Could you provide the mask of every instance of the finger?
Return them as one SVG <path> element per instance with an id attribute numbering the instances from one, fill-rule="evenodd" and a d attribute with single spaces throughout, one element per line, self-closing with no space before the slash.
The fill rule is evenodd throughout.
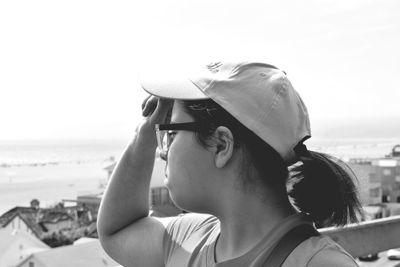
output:
<path id="1" fill-rule="evenodd" d="M 158 99 L 157 97 L 151 96 L 147 101 L 143 110 L 142 111 L 142 115 L 146 117 L 152 114 L 156 108 L 157 107 L 157 103 Z"/>
<path id="2" fill-rule="evenodd" d="M 142 110 L 145 108 L 147 102 L 151 96 L 152 95 L 148 95 L 143 101 L 141 106 Z"/>
<path id="3" fill-rule="evenodd" d="M 174 101 L 175 100 L 159 98 L 156 109 L 153 115 L 154 117 L 159 119 L 164 122 L 168 115 L 172 109 Z"/>

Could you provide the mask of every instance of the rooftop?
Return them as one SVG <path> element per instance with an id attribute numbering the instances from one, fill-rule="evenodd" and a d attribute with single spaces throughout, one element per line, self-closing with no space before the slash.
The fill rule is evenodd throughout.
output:
<path id="1" fill-rule="evenodd" d="M 44 225 L 46 223 L 57 223 L 61 221 L 70 220 L 74 220 L 69 214 L 74 208 L 69 207 L 61 209 L 49 208 L 44 209 L 40 208 L 40 209 L 29 207 L 18 207 L 18 206 L 11 209 L 2 215 L 0 217 L 0 226 L 5 227 L 17 216 L 29 226 L 34 234 L 39 237 L 45 232 L 48 231 Z"/>
<path id="2" fill-rule="evenodd" d="M 28 261 L 33 258 L 41 262 L 43 267 L 50 267 L 54 266 L 61 267 L 68 267 L 72 266 L 76 267 L 99 266 L 121 266 L 109 257 L 102 248 L 98 239 L 93 241 L 80 244 L 72 245 L 56 248 L 50 250 L 34 253 L 29 257 L 24 260 L 17 265 L 17 267 Z"/>
<path id="3" fill-rule="evenodd" d="M 6 249 L 10 247 L 12 243 L 23 241 L 21 240 L 29 241 L 30 244 L 33 246 L 26 249 L 31 249 L 28 252 L 32 250 L 32 248 L 35 248 L 34 251 L 46 249 L 47 249 L 51 248 L 37 238 L 36 238 L 24 231 L 11 231 L 7 229 L 0 229 L 0 258 L 2 252 L 6 251 Z"/>

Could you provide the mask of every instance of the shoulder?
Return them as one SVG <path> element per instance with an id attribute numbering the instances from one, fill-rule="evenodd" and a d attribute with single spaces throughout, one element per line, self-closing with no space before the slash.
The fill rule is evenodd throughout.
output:
<path id="1" fill-rule="evenodd" d="M 166 234 L 176 242 L 181 243 L 189 237 L 195 232 L 202 230 L 206 230 L 210 229 L 215 226 L 218 222 L 217 218 L 213 216 L 208 214 L 192 213 L 187 213 L 176 217 L 169 222 L 166 228 Z"/>
<path id="2" fill-rule="evenodd" d="M 315 237 L 312 237 L 306 240 L 299 245 L 289 256 L 285 262 L 284 267 L 295 266 L 301 266 L 314 267 L 318 266 L 337 267 L 353 267 L 358 265 L 351 255 L 347 252 L 338 244 L 328 237 L 323 235 Z"/>

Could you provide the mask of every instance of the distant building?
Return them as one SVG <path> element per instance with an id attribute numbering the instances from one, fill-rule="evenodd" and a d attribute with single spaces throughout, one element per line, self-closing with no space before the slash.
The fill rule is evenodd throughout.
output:
<path id="1" fill-rule="evenodd" d="M 16 207 L 12 209 L 0 216 L 0 226 L 5 229 L 7 229 L 11 231 L 16 230 L 25 231 L 25 232 L 34 236 L 40 239 L 44 236 L 45 230 L 39 223 L 40 222 L 39 217 L 40 217 L 38 209 L 29 207 Z"/>
<path id="2" fill-rule="evenodd" d="M 66 199 L 62 199 L 63 203 L 67 203 L 70 202 L 74 203 L 77 207 L 78 217 L 79 213 L 83 212 L 87 213 L 89 222 L 94 221 L 96 221 L 97 217 L 98 211 L 103 194 L 103 192 L 92 192 L 94 193 L 90 193 L 78 195 L 76 200 Z"/>
<path id="3" fill-rule="evenodd" d="M 25 259 L 33 253 L 38 252 L 45 251 L 51 248 L 32 235 L 27 233 L 26 231 L 5 229 L 0 229 L 0 266 L 4 267 L 11 266 L 15 266 L 21 261 Z"/>
<path id="4" fill-rule="evenodd" d="M 72 267 L 70 266 L 79 267 L 99 267 L 104 266 L 111 267 L 120 265 L 108 256 L 102 248 L 98 240 L 91 241 L 79 244 L 60 247 L 45 251 L 33 253 L 14 266 L 19 267 Z"/>
<path id="5" fill-rule="evenodd" d="M 394 157 L 400 157 L 400 145 L 395 145 L 397 146 L 394 146 L 392 150 L 392 154 L 389 156 Z"/>
<path id="6" fill-rule="evenodd" d="M 363 204 L 368 205 L 382 203 L 400 203 L 400 145 L 396 145 L 392 150 L 392 153 L 383 158 L 375 158 L 351 159 L 349 162 L 350 167 L 353 169 L 360 181 L 360 193 Z"/>
<path id="7" fill-rule="evenodd" d="M 45 236 L 49 236 L 54 234 L 52 233 L 58 233 L 64 229 L 70 229 L 74 227 L 76 223 L 76 221 L 73 216 L 69 214 L 63 210 L 52 210 L 54 211 L 50 211 L 46 214 L 39 218 L 40 222 L 39 223 L 46 233 Z"/>
<path id="8" fill-rule="evenodd" d="M 86 236 L 97 237 L 95 222 L 89 217 L 90 213 L 87 208 L 79 207 L 81 206 L 64 207 L 62 203 L 53 208 L 16 207 L 8 211 L 0 216 L 0 229 L 7 229 L 9 232 L 14 230 L 23 231 L 39 239 L 52 247 L 55 247 L 70 244 L 75 240 L 81 237 Z"/>
<path id="9" fill-rule="evenodd" d="M 400 203 L 386 203 L 384 204 L 387 211 L 387 216 L 393 216 L 400 215 Z"/>
<path id="10" fill-rule="evenodd" d="M 11 230 L 21 230 L 33 235 L 40 239 L 50 236 L 54 233 L 57 233 L 61 230 L 67 228 L 72 228 L 75 221 L 73 216 L 75 212 L 70 210 L 72 208 L 58 209 L 48 208 L 44 209 L 40 209 L 28 207 L 16 207 L 0 216 L 0 227 Z"/>
<path id="11" fill-rule="evenodd" d="M 385 217 L 388 217 L 386 216 L 385 215 L 385 211 L 384 207 L 380 206 L 364 206 L 363 209 L 364 213 L 364 217 L 363 220 L 368 221 Z"/>
<path id="12" fill-rule="evenodd" d="M 382 189 L 382 202 L 386 203 L 387 202 L 392 202 L 400 203 L 400 158 L 384 158 L 380 159 L 374 159 L 371 165 L 375 167 L 375 177 L 381 181 Z"/>
<path id="13" fill-rule="evenodd" d="M 354 172 L 358 180 L 359 184 L 359 189 L 360 199 L 363 206 L 374 205 L 378 204 L 382 202 L 382 193 L 381 182 L 377 176 L 376 178 L 375 172 L 375 168 L 370 161 L 365 161 L 356 160 L 358 161 L 352 160 L 348 164 Z"/>

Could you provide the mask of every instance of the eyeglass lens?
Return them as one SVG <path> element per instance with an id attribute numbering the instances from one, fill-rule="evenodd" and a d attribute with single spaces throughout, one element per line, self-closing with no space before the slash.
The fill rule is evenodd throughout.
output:
<path id="1" fill-rule="evenodd" d="M 158 139 L 159 149 L 162 151 L 167 151 L 171 142 L 171 138 L 169 132 L 168 134 L 168 130 L 160 130 L 158 134 L 159 141 Z"/>

